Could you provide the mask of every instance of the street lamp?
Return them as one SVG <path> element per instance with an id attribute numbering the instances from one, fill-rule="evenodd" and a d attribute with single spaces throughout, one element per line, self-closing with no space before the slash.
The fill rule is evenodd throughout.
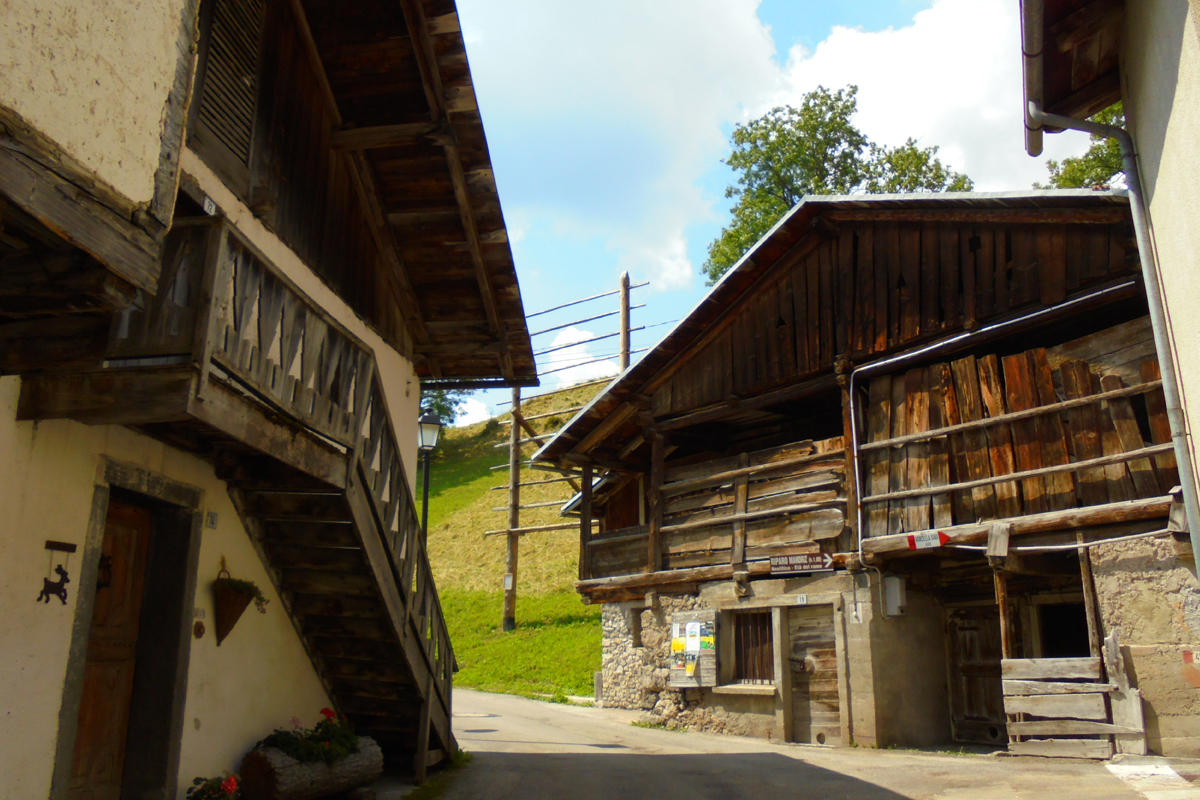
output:
<path id="1" fill-rule="evenodd" d="M 435 414 L 426 413 L 418 419 L 418 448 L 423 460 L 424 477 L 423 482 L 423 502 L 421 530 L 424 539 L 427 541 L 428 505 L 431 459 L 432 452 L 436 447 L 442 426 L 442 422 Z"/>

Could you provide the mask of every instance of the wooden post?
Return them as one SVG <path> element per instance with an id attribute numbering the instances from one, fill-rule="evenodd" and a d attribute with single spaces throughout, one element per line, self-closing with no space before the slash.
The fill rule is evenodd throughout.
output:
<path id="1" fill-rule="evenodd" d="M 591 577 L 590 571 L 588 542 L 591 537 L 592 517 L 592 480 L 593 468 L 591 463 L 582 464 L 581 487 L 580 523 L 580 537 L 578 574 L 580 580 L 585 580 Z"/>
<path id="2" fill-rule="evenodd" d="M 628 367 L 630 362 L 630 282 L 628 272 L 623 272 L 620 277 L 620 367 L 623 372 Z"/>
<path id="3" fill-rule="evenodd" d="M 1087 548 L 1082 546 L 1086 541 L 1082 532 L 1076 532 L 1076 540 L 1080 545 L 1078 553 L 1088 629 L 1090 653 L 1094 657 L 1102 656 L 1102 638 L 1098 604 L 1090 559 L 1090 553 Z"/>
<path id="4" fill-rule="evenodd" d="M 429 735 L 431 711 L 431 704 L 433 700 L 433 674 L 429 672 L 423 684 L 425 691 L 421 703 L 421 707 L 418 720 L 416 753 L 414 755 L 414 775 L 416 783 L 424 783 L 427 776 Z"/>
<path id="5" fill-rule="evenodd" d="M 845 375 L 839 375 L 838 382 L 841 388 L 843 416 L 843 435 L 845 454 L 846 523 L 850 536 L 850 544 L 843 549 L 850 550 L 857 546 L 859 533 L 858 528 L 858 518 L 859 494 L 855 470 L 855 463 L 859 455 L 852 446 L 854 440 L 852 427 L 851 404 L 853 399 L 849 393 L 849 378 Z M 843 362 L 838 367 L 848 370 L 850 365 Z"/>
<path id="6" fill-rule="evenodd" d="M 663 496 L 661 488 L 664 481 L 665 438 L 663 434 L 648 429 L 644 436 L 651 441 L 651 466 L 649 496 L 647 548 L 647 572 L 652 573 L 660 571 L 662 566 L 661 532 L 663 517 Z"/>
<path id="7" fill-rule="evenodd" d="M 1006 577 L 1001 571 L 995 571 L 994 576 L 994 584 L 996 599 L 999 610 L 1001 633 L 1001 651 L 1003 659 L 1013 659 L 1012 630 L 1009 611 Z"/>
<path id="8" fill-rule="evenodd" d="M 745 563 L 746 527 L 746 522 L 743 517 L 734 522 L 731 555 L 731 564 L 736 567 Z M 735 478 L 734 482 L 735 492 L 735 515 L 743 515 L 747 513 L 748 497 L 748 475 L 742 474 Z M 749 453 L 741 453 L 739 457 L 738 465 L 740 469 L 746 469 L 749 465 Z"/>
<path id="9" fill-rule="evenodd" d="M 515 630 L 516 585 L 519 562 L 519 552 L 520 534 L 511 532 L 520 527 L 520 467 L 521 457 L 519 440 L 521 436 L 520 413 L 520 388 L 516 387 L 512 389 L 511 413 L 514 421 L 510 428 L 509 495 L 508 526 L 505 575 L 503 581 L 504 594 L 502 628 L 505 632 Z"/>

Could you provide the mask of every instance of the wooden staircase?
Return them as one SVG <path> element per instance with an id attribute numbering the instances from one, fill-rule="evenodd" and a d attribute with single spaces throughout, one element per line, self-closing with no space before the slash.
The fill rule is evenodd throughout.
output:
<path id="1" fill-rule="evenodd" d="M 18 419 L 70 418 L 91 424 L 123 424 L 214 462 L 270 572 L 287 610 L 338 711 L 346 715 L 359 733 L 376 738 L 392 762 L 412 757 L 417 776 L 456 748 L 451 728 L 451 690 L 455 662 L 394 428 L 371 349 L 290 283 L 219 217 L 178 221 L 168 238 L 157 294 L 129 308 L 115 321 L 105 359 L 93 369 L 23 375 Z"/>

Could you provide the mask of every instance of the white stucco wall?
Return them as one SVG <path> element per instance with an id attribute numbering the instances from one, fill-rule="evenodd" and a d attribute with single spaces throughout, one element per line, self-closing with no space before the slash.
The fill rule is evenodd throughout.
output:
<path id="1" fill-rule="evenodd" d="M 0 553 L 0 678 L 0 722 L 7 732 L 0 753 L 0 774 L 4 775 L 4 798 L 45 798 L 49 793 L 75 608 L 79 595 L 79 571 L 102 454 L 204 490 L 203 509 L 218 512 L 217 529 L 203 529 L 195 606 L 205 610 L 206 634 L 191 644 L 180 776 L 180 798 L 193 777 L 236 770 L 244 753 L 275 726 L 284 727 L 294 715 L 310 726 L 329 700 L 236 513 L 225 487 L 208 463 L 118 425 L 92 427 L 71 421 L 15 422 L 20 380 L 12 376 L 0 378 Z M 226 556 L 232 574 L 255 581 L 270 599 L 265 616 L 249 608 L 219 649 L 215 644 L 211 589 L 221 554 Z M 47 539 L 76 543 L 80 549 L 69 558 L 68 604 L 33 602 L 48 571 Z"/>
<path id="2" fill-rule="evenodd" d="M 1155 246 L 1161 272 L 1167 310 L 1193 450 L 1195 454 L 1195 431 L 1200 430 L 1200 303 L 1200 226 L 1200 152 L 1195 145 L 1200 139 L 1200 39 L 1187 0 L 1139 0 L 1126 4 L 1126 34 L 1122 65 L 1123 91 L 1128 122 L 1138 150 Z"/>
<path id="3" fill-rule="evenodd" d="M 182 172 L 192 178 L 233 224 L 282 272 L 308 296 L 373 350 L 400 448 L 403 465 L 414 493 L 417 470 L 417 422 L 420 397 L 420 383 L 411 362 L 389 344 L 360 317 L 288 247 L 259 221 L 253 214 L 222 182 L 194 151 L 184 148 L 180 162 Z"/>
<path id="4" fill-rule="evenodd" d="M 176 73 L 181 16 L 188 0 L 0 0 L 0 104 L 26 121 L 104 183 L 135 205 L 151 201 L 161 148 L 165 104 Z"/>

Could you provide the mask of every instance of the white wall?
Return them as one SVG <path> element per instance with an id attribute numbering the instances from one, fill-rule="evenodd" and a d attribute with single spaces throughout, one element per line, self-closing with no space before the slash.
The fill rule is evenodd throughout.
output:
<path id="1" fill-rule="evenodd" d="M 167 98 L 175 78 L 180 27 L 186 0 L 0 0 L 0 105 L 15 113 L 133 205 L 149 202 L 153 198 L 155 172 L 158 168 Z"/>
<path id="2" fill-rule="evenodd" d="M 0 722 L 6 731 L 0 753 L 1 797 L 46 798 L 50 787 L 73 622 L 79 592 L 78 577 L 98 473 L 104 455 L 204 490 L 203 510 L 218 512 L 218 528 L 203 530 L 195 606 L 205 610 L 207 632 L 201 640 L 192 639 L 180 777 L 181 793 L 193 777 L 237 770 L 241 757 L 257 740 L 298 715 L 307 726 L 315 722 L 320 708 L 331 704 L 221 482 L 210 464 L 119 426 L 88 426 L 71 421 L 15 422 L 20 379 L 0 377 L 0 553 L 0 681 Z M 265 616 L 249 609 L 219 649 L 214 642 L 211 589 L 220 556 L 226 555 L 232 575 L 256 581 L 270 600 Z M 35 604 L 34 599 L 50 569 L 46 539 L 76 543 L 80 548 L 69 561 L 68 603 Z"/>

